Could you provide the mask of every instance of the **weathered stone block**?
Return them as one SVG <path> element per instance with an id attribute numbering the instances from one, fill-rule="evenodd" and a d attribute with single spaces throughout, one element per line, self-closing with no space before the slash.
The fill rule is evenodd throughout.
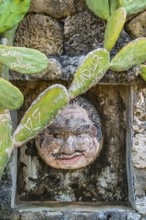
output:
<path id="1" fill-rule="evenodd" d="M 146 11 L 144 11 L 144 12 L 135 17 L 127 23 L 126 28 L 129 33 L 131 36 L 131 37 L 135 38 L 142 37 L 146 37 Z"/>
<path id="2" fill-rule="evenodd" d="M 39 50 L 47 55 L 61 55 L 63 52 L 63 33 L 62 28 L 57 20 L 53 19 L 48 16 L 43 15 L 39 14 L 28 14 L 23 20 L 20 24 L 16 32 L 15 37 L 14 44 L 15 46 L 28 47 Z"/>
<path id="3" fill-rule="evenodd" d="M 39 13 L 44 14 L 46 14 L 52 17 L 60 19 L 71 15 L 75 14 L 76 12 L 74 4 L 74 0 L 41 0 L 31 0 L 30 11 L 31 12 Z"/>
<path id="4" fill-rule="evenodd" d="M 86 0 L 74 0 L 75 7 L 78 13 L 84 11 L 88 9 L 87 5 L 86 4 Z"/>
<path id="5" fill-rule="evenodd" d="M 103 46 L 103 35 L 104 35 L 103 31 L 105 27 L 105 22 L 102 20 L 96 17 L 91 13 L 89 11 L 85 11 L 83 12 L 78 14 L 71 17 L 69 17 L 65 19 L 64 33 L 64 41 L 65 53 L 71 55 L 76 55 L 85 54 L 94 49 Z"/>

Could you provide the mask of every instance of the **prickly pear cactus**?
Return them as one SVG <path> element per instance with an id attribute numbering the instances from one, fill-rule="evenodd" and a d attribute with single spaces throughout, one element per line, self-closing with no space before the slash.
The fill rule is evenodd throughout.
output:
<path id="1" fill-rule="evenodd" d="M 65 87 L 61 85 L 56 84 L 48 88 L 42 93 L 38 96 L 38 97 L 32 104 L 22 119 L 14 134 L 14 142 L 15 146 L 20 146 L 24 143 L 30 139 L 34 137 L 40 132 L 49 124 L 53 121 L 54 118 L 58 113 L 69 101 L 68 93 Z"/>
<path id="2" fill-rule="evenodd" d="M 109 18 L 110 14 L 109 4 L 109 0 L 86 0 L 86 3 L 88 7 L 94 14 L 103 19 L 107 20 Z"/>
<path id="3" fill-rule="evenodd" d="M 113 12 L 111 16 L 108 20 L 105 33 L 104 40 L 104 48 L 108 50 L 109 52 L 112 49 L 116 42 L 123 28 L 124 24 L 126 20 L 126 12 L 125 8 L 122 7 L 118 9 Z"/>
<path id="4" fill-rule="evenodd" d="M 111 62 L 110 67 L 111 70 L 118 71 L 123 71 L 127 70 L 136 65 L 140 65 L 141 64 L 145 61 L 146 61 L 146 38 L 139 38 L 129 43 L 124 47 L 121 50 L 113 59 Z"/>
<path id="5" fill-rule="evenodd" d="M 34 49 L 27 48 L 21 47 L 12 47 L 4 46 L 0 45 L 0 63 L 5 65 L 10 69 L 16 71 L 20 73 L 27 74 L 32 74 L 39 73 L 48 68 L 48 60 L 45 54 L 42 53 Z"/>
<path id="6" fill-rule="evenodd" d="M 0 79 L 0 109 L 7 109 L 11 110 L 14 109 L 18 109 L 23 103 L 24 99 L 22 94 L 19 89 L 14 86 L 9 82 L 1 78 Z"/>
<path id="7" fill-rule="evenodd" d="M 136 14 L 141 11 L 145 9 L 146 9 L 146 1 L 144 0 L 119 0 L 119 7 L 124 7 L 126 9 L 127 13 L 127 15 L 131 15 Z"/>
<path id="8" fill-rule="evenodd" d="M 94 50 L 88 54 L 83 62 L 76 72 L 72 83 L 69 89 L 69 93 L 71 98 L 72 99 L 85 92 L 93 86 L 102 78 L 109 67 L 109 64 L 110 60 L 109 53 L 105 50 L 107 49 L 97 49 L 95 50 Z"/>
<path id="9" fill-rule="evenodd" d="M 112 14 L 114 10 L 115 11 L 119 6 L 119 4 L 118 0 L 109 0 L 109 3 L 110 7 L 109 5 L 110 9 L 110 14 Z"/>
<path id="10" fill-rule="evenodd" d="M 146 65 L 140 65 L 141 72 L 140 75 L 143 79 L 144 80 L 146 81 Z"/>
<path id="11" fill-rule="evenodd" d="M 12 151 L 12 130 L 11 119 L 9 111 L 5 110 L 7 111 L 0 112 L 0 179 L 1 177 L 4 169 L 7 164 L 8 161 Z"/>
<path id="12" fill-rule="evenodd" d="M 0 3 L 0 33 L 2 33 L 10 29 L 18 24 L 23 18 L 27 12 L 29 8 L 30 4 L 30 0 L 1 0 Z"/>

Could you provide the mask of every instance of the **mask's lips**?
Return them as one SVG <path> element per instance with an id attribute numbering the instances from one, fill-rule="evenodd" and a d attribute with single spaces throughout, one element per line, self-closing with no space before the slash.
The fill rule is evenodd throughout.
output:
<path id="1" fill-rule="evenodd" d="M 83 152 L 77 152 L 70 155 L 64 154 L 62 154 L 55 159 L 57 161 L 55 162 L 61 163 L 65 165 L 66 164 L 71 164 L 79 161 L 83 156 L 84 155 Z"/>

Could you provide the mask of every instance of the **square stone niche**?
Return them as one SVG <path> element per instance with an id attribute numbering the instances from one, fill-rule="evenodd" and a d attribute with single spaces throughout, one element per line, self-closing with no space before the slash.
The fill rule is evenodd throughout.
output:
<path id="1" fill-rule="evenodd" d="M 129 103 L 130 91 L 130 86 L 118 85 L 105 85 L 99 84 L 88 91 L 84 96 L 87 100 L 91 102 L 97 110 L 100 116 L 101 120 L 103 136 L 103 148 L 98 158 L 90 165 L 82 169 L 71 171 L 59 170 L 49 167 L 38 155 L 34 139 L 22 146 L 14 153 L 13 160 L 13 205 L 17 206 L 25 204 L 39 205 L 39 204 L 50 207 L 52 203 L 56 207 L 57 204 L 86 204 L 90 206 L 99 205 L 125 205 L 127 208 L 130 203 L 132 193 L 130 191 L 131 180 L 130 173 L 130 155 L 129 157 L 130 147 L 129 141 L 130 131 L 129 127 L 130 119 L 130 107 Z M 21 118 L 35 97 L 49 85 L 49 82 L 20 82 L 15 84 L 23 91 L 25 98 L 25 103 L 18 113 L 18 122 Z"/>

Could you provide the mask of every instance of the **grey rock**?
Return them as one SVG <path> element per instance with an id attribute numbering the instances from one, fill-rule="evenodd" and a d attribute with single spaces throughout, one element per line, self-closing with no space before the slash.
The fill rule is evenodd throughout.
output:
<path id="1" fill-rule="evenodd" d="M 146 19 L 146 11 L 144 11 L 144 12 L 138 15 L 131 20 L 126 24 L 126 29 L 132 38 L 145 37 L 146 37 L 146 21 L 145 23 Z"/>
<path id="2" fill-rule="evenodd" d="M 8 217 L 9 219 L 12 213 L 11 204 L 11 190 L 9 189 L 3 189 L 5 190 L 0 190 L 0 219 L 3 220 L 7 220 Z"/>
<path id="3" fill-rule="evenodd" d="M 89 11 L 85 11 L 71 17 L 67 17 L 65 20 L 64 31 L 64 43 L 65 53 L 69 55 L 81 55 L 86 54 L 90 51 L 96 48 L 101 47 L 103 46 L 103 42 L 104 36 L 103 38 L 104 33 L 105 23 L 104 21 L 96 17 L 91 13 Z"/>
<path id="4" fill-rule="evenodd" d="M 63 52 L 63 33 L 62 28 L 57 20 L 53 19 L 48 16 L 43 15 L 39 14 L 28 14 L 23 20 L 20 24 L 16 32 L 15 36 L 14 45 L 16 46 L 27 47 L 39 50 L 47 55 L 61 55 Z"/>
<path id="5" fill-rule="evenodd" d="M 75 14 L 76 12 L 74 4 L 74 0 L 41 0 L 31 0 L 30 11 L 31 12 L 39 13 L 44 14 L 46 14 L 54 18 L 60 19 Z"/>
<path id="6" fill-rule="evenodd" d="M 98 214 L 94 213 L 88 213 L 84 212 L 80 213 L 73 212 L 71 213 L 66 213 L 64 216 L 64 220 L 87 220 L 91 219 L 94 220 L 98 220 Z"/>

